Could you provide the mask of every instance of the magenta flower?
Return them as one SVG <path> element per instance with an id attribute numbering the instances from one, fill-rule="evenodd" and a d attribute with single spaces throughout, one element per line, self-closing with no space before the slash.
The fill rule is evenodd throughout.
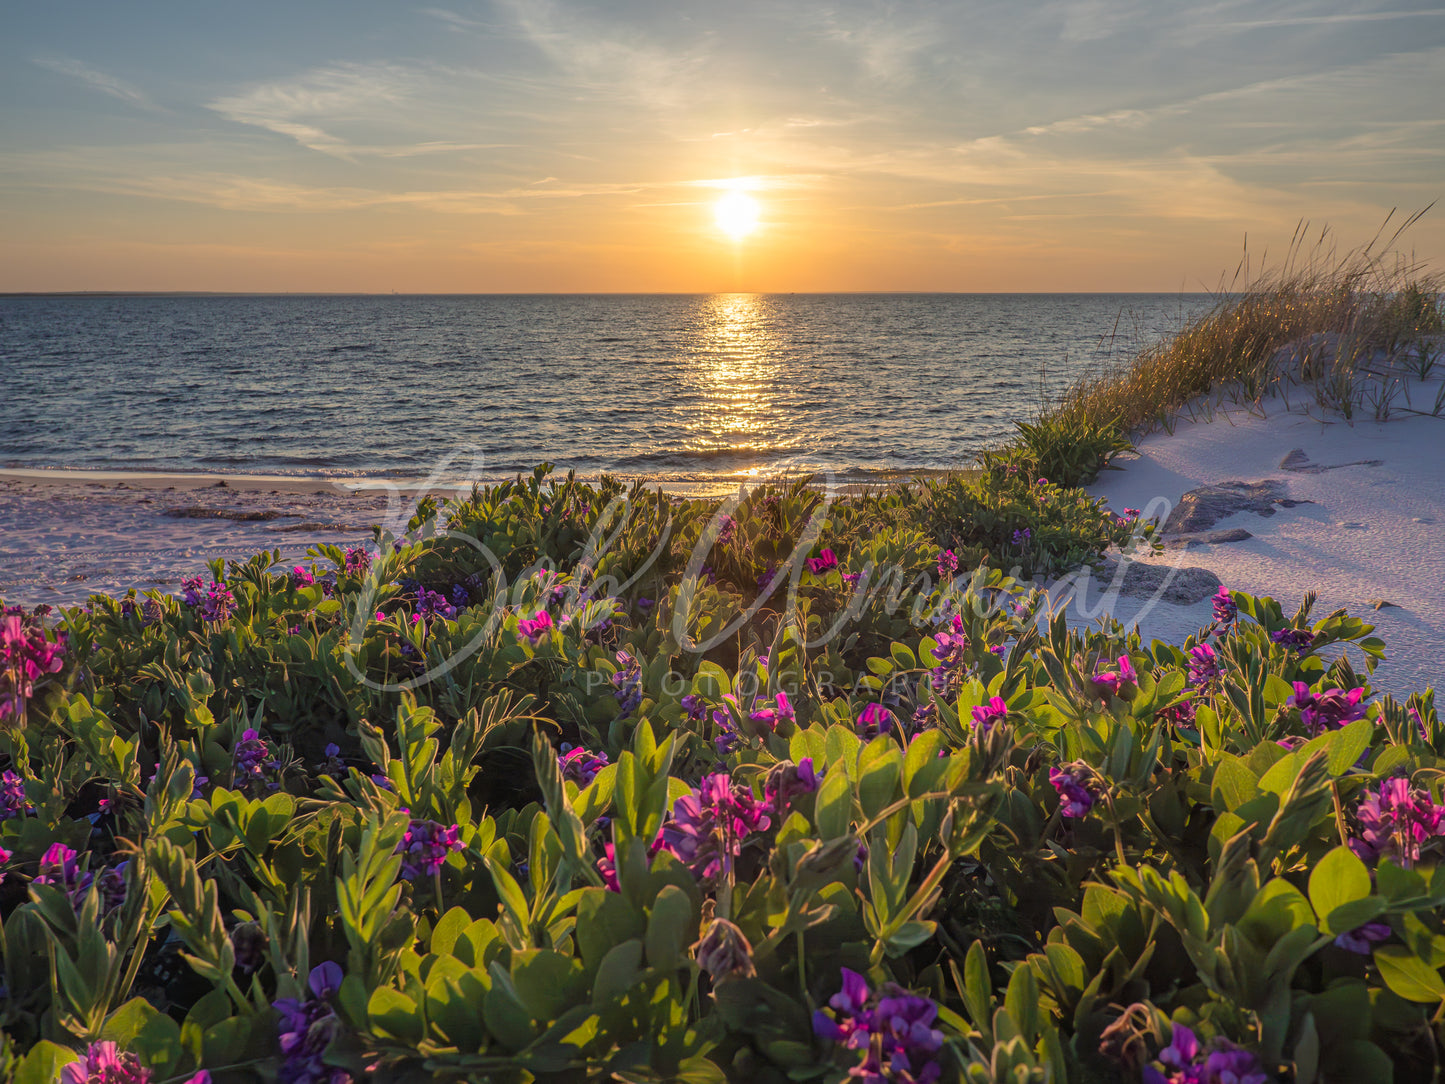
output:
<path id="1" fill-rule="evenodd" d="M 805 560 L 805 564 L 809 571 L 816 575 L 830 569 L 838 568 L 838 560 L 833 550 L 826 548 L 821 550 L 818 557 Z"/>
<path id="2" fill-rule="evenodd" d="M 1237 619 L 1238 608 L 1228 588 L 1222 585 L 1213 598 L 1213 615 L 1216 622 L 1228 624 Z"/>
<path id="3" fill-rule="evenodd" d="M 1115 670 L 1103 669 L 1103 664 L 1089 680 L 1095 688 L 1096 695 L 1101 697 L 1114 696 L 1124 699 L 1129 699 L 1136 688 L 1137 674 L 1128 655 L 1123 655 L 1118 658 Z"/>
<path id="4" fill-rule="evenodd" d="M 315 576 L 308 570 L 302 566 L 294 566 L 290 574 L 290 583 L 293 588 L 300 588 L 309 586 L 315 583 Z"/>
<path id="5" fill-rule="evenodd" d="M 344 557 L 344 572 L 359 579 L 366 575 L 372 562 L 372 555 L 365 547 L 351 547 L 346 550 Z"/>
<path id="6" fill-rule="evenodd" d="M 671 819 L 662 826 L 663 846 L 688 867 L 700 881 L 713 880 L 721 876 L 731 877 L 734 862 L 750 834 L 767 829 L 771 824 L 766 805 L 755 797 L 748 786 L 733 783 L 726 771 L 704 776 L 696 791 L 676 799 Z"/>
<path id="7" fill-rule="evenodd" d="M 558 764 L 564 779 L 570 779 L 581 788 L 588 786 L 599 772 L 608 765 L 608 756 L 604 751 L 594 754 L 583 748 L 564 743 L 561 747 L 561 754 L 558 758 Z"/>
<path id="8" fill-rule="evenodd" d="M 21 610 L 11 607 L 0 618 L 0 721 L 11 714 L 20 715 L 26 701 L 34 695 L 36 685 L 47 675 L 57 673 L 62 667 L 67 642 L 63 632 L 54 642 L 48 639 L 43 628 L 26 621 Z"/>
<path id="9" fill-rule="evenodd" d="M 1207 685 L 1220 674 L 1220 668 L 1215 650 L 1209 644 L 1200 644 L 1190 649 L 1188 679 L 1191 686 L 1201 687 Z"/>
<path id="10" fill-rule="evenodd" d="M 1360 835 L 1349 840 L 1350 849 L 1363 860 L 1373 862 L 1382 857 L 1389 857 L 1408 869 L 1419 859 L 1423 845 L 1441 836 L 1442 825 L 1445 821 L 1445 807 L 1434 803 L 1428 791 L 1412 787 L 1406 777 L 1395 777 L 1381 782 L 1378 792 L 1364 789 L 1355 811 L 1355 818 L 1361 829 Z"/>
<path id="11" fill-rule="evenodd" d="M 855 728 L 860 736 L 869 737 L 892 732 L 895 720 L 892 712 L 880 704 L 870 703 L 864 707 L 857 718 Z"/>
<path id="12" fill-rule="evenodd" d="M 535 644 L 542 635 L 549 632 L 554 627 L 551 615 L 544 609 L 538 611 L 533 618 L 520 620 L 518 624 L 518 632 L 530 642 Z"/>
<path id="13" fill-rule="evenodd" d="M 13 856 L 14 853 L 0 846 L 0 865 L 2 865 L 9 862 Z"/>
<path id="14" fill-rule="evenodd" d="M 937 564 L 937 570 L 940 577 L 945 578 L 956 574 L 959 566 L 958 558 L 954 552 L 950 549 L 942 551 Z"/>
<path id="15" fill-rule="evenodd" d="M 1299 709 L 1302 722 L 1313 736 L 1328 731 L 1338 729 L 1365 716 L 1367 709 L 1360 704 L 1365 692 L 1363 686 L 1346 692 L 1334 689 L 1313 693 L 1307 683 L 1296 681 L 1293 685 L 1295 692 L 1285 703 Z"/>
<path id="16" fill-rule="evenodd" d="M 751 711 L 748 718 L 762 729 L 773 732 L 782 721 L 792 722 L 796 720 L 794 710 L 785 692 L 780 690 L 773 699 L 772 704 Z"/>
<path id="17" fill-rule="evenodd" d="M 1005 722 L 1008 716 L 1008 710 L 1007 703 L 1000 697 L 994 696 L 985 704 L 973 707 L 972 716 L 976 727 L 985 733 L 991 730 L 995 724 Z"/>
<path id="18" fill-rule="evenodd" d="M 136 1054 L 121 1051 L 114 1041 L 100 1041 L 91 1044 L 81 1059 L 62 1066 L 58 1080 L 60 1084 L 150 1084 L 153 1079 L 153 1071 L 144 1067 Z M 210 1084 L 210 1071 L 202 1070 L 187 1079 L 186 1084 Z"/>
<path id="19" fill-rule="evenodd" d="M 1080 818 L 1088 814 L 1096 799 L 1091 773 L 1086 765 L 1076 762 L 1071 764 L 1050 768 L 1049 781 L 1058 793 L 1060 800 L 1060 813 L 1066 818 Z"/>
<path id="20" fill-rule="evenodd" d="M 398 845 L 396 852 L 404 855 L 401 876 L 406 880 L 414 880 L 420 877 L 429 877 L 440 871 L 449 853 L 465 850 L 464 845 L 458 840 L 459 825 L 444 826 L 438 822 L 414 818 L 410 823 L 402 840 Z"/>

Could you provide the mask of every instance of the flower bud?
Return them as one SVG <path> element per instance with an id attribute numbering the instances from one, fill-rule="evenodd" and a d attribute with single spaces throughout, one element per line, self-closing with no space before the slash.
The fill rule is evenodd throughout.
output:
<path id="1" fill-rule="evenodd" d="M 752 946 L 739 927 L 726 919 L 714 918 L 706 933 L 697 945 L 696 958 L 700 967 L 711 975 L 715 983 L 729 978 L 750 978 L 756 974 L 752 956 Z"/>

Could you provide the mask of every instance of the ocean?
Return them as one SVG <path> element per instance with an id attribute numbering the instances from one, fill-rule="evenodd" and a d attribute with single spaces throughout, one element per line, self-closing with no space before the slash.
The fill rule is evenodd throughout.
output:
<path id="1" fill-rule="evenodd" d="M 589 479 L 607 473 L 706 491 L 769 475 L 826 472 L 847 483 L 962 467 L 1082 376 L 1127 359 L 1214 303 L 1203 294 L 739 295 L 307 296 L 15 296 L 0 298 L 0 467 L 240 473 L 391 479 L 500 479 L 546 460 Z"/>

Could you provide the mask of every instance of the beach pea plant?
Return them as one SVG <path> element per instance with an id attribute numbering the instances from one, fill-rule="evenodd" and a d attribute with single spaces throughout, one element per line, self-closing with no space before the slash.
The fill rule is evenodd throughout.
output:
<path id="1" fill-rule="evenodd" d="M 58 614 L 6 611 L 6 712 L 0 735 L 0 1078 L 20 1082 L 475 1081 L 1328 1082 L 1433 1080 L 1445 1041 L 1445 732 L 1429 689 L 1398 700 L 1370 684 L 1385 647 L 1362 620 L 1224 590 L 1211 625 L 1180 643 L 1147 642 L 1120 626 L 1072 630 L 1013 569 L 1019 549 L 1062 561 L 1126 526 L 1073 490 L 1036 479 L 991 491 L 962 479 L 844 499 L 804 486 L 765 488 L 727 502 L 676 501 L 611 484 L 589 487 L 537 475 L 419 510 L 403 531 L 351 550 L 317 547 L 300 566 L 269 554 L 210 568 L 178 593 L 101 597 Z"/>

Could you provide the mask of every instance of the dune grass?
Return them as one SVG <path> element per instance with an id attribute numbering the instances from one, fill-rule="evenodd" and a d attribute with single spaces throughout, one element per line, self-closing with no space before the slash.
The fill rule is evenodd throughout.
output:
<path id="1" fill-rule="evenodd" d="M 1302 226 L 1296 233 L 1283 266 L 1252 275 L 1246 256 L 1211 310 L 1185 324 L 1175 337 L 1148 347 L 1132 358 L 1079 381 L 1032 423 L 1019 423 L 1019 435 L 1004 448 L 981 457 L 984 467 L 995 473 L 1024 467 L 1067 485 L 1088 482 L 1107 461 L 1141 435 L 1166 427 L 1208 395 L 1252 407 L 1276 390 L 1303 385 L 1322 407 L 1348 416 L 1371 407 L 1377 417 L 1389 414 L 1406 377 L 1427 378 L 1441 355 L 1442 310 L 1440 282 L 1417 263 L 1396 254 L 1395 241 L 1424 211 L 1412 216 L 1378 249 L 1379 234 L 1369 245 L 1338 258 L 1325 232 L 1307 249 Z M 1445 407 L 1437 398 L 1434 414 Z"/>

